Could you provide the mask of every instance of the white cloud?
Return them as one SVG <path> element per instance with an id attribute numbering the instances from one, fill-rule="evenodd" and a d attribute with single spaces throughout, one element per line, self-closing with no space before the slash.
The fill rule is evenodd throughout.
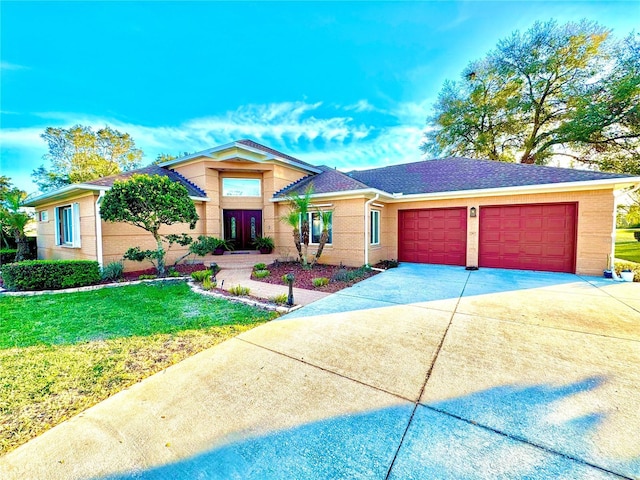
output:
<path id="1" fill-rule="evenodd" d="M 120 131 L 129 133 L 145 153 L 144 163 L 148 163 L 160 153 L 178 154 L 197 151 L 244 138 L 249 138 L 311 163 L 327 165 L 345 170 L 366 168 L 421 160 L 420 148 L 428 106 L 423 103 L 399 103 L 382 110 L 363 99 L 354 105 L 343 107 L 303 101 L 244 105 L 234 110 L 211 116 L 191 119 L 177 125 L 150 126 L 137 124 L 106 117 L 62 112 L 46 112 L 36 114 L 46 123 L 38 127 L 0 130 L 0 139 L 5 158 L 15 159 L 21 165 L 12 165 L 12 173 L 18 177 L 17 169 L 30 172 L 43 162 L 42 157 L 46 152 L 46 144 L 40 137 L 46 126 L 69 127 L 76 124 L 87 125 L 97 129 L 108 125 Z"/>
<path id="2" fill-rule="evenodd" d="M 18 70 L 27 69 L 28 67 L 22 65 L 10 63 L 10 62 L 1 61 L 0 64 L 0 70 Z"/>

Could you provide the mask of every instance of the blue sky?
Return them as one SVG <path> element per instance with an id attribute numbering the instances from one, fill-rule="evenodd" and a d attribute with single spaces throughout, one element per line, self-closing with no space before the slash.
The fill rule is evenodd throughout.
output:
<path id="1" fill-rule="evenodd" d="M 30 181 L 30 172 L 42 164 L 46 146 L 40 135 L 47 126 L 68 127 L 78 123 L 98 128 L 107 125 L 131 134 L 145 154 L 145 165 L 161 153 L 191 152 L 248 137 L 310 162 L 346 170 L 420 160 L 419 147 L 427 115 L 445 79 L 455 79 L 469 62 L 482 56 L 514 30 L 526 30 L 536 21 L 595 19 L 620 38 L 638 26 L 640 2 L 482 2 L 246 2 L 18 2 L 0 1 L 0 174 L 10 176 L 15 184 L 31 193 L 37 188 Z"/>

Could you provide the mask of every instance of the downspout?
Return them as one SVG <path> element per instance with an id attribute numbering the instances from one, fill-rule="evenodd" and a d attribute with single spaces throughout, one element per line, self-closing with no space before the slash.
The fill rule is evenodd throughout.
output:
<path id="1" fill-rule="evenodd" d="M 370 204 L 377 200 L 379 197 L 379 193 L 376 193 L 375 197 L 365 202 L 364 209 L 364 220 L 365 224 L 364 233 L 364 266 L 369 264 L 369 228 L 370 224 L 369 213 L 369 208 Z"/>
<path id="2" fill-rule="evenodd" d="M 97 199 L 95 205 L 95 222 L 96 244 L 96 255 L 98 263 L 101 268 L 103 267 L 103 254 L 102 223 L 100 212 L 100 207 L 105 195 L 105 191 L 100 191 Z"/>

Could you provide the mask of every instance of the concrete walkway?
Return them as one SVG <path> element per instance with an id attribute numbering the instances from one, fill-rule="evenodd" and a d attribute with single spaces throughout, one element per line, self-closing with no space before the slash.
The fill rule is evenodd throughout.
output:
<path id="1" fill-rule="evenodd" d="M 0 458 L 0 479 L 142 478 L 375 479 L 487 478 L 568 479 L 640 478 L 640 285 L 560 274 L 483 269 L 470 273 L 461 268 L 407 264 L 376 276 L 190 358 L 118 394 Z"/>

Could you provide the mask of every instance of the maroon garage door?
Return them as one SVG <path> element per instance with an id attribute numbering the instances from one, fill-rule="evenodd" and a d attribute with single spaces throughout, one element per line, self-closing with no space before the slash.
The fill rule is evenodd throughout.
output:
<path id="1" fill-rule="evenodd" d="M 398 236 L 399 240 L 398 255 L 400 261 L 420 263 L 456 265 L 464 266 L 466 262 L 467 210 L 463 208 L 406 210 L 399 211 L 399 229 Z"/>
<path id="2" fill-rule="evenodd" d="M 480 207 L 479 239 L 479 266 L 486 267 L 564 272 L 573 273 L 575 269 L 577 203 L 558 203 L 556 204 L 538 204 Z"/>

